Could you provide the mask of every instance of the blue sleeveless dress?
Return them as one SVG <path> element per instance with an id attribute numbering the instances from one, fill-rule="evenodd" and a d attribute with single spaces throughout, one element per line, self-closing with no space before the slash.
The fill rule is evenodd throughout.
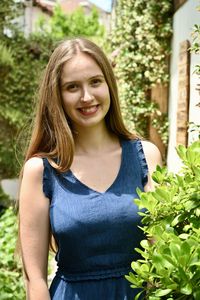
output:
<path id="1" fill-rule="evenodd" d="M 58 245 L 58 251 L 56 255 L 56 259 L 58 268 L 50 287 L 50 295 L 52 300 L 133 300 L 137 292 L 130 287 L 130 283 L 125 279 L 124 275 L 131 271 L 130 265 L 132 261 L 139 258 L 139 254 L 133 249 L 140 246 L 140 241 L 144 238 L 142 230 L 137 227 L 141 224 L 141 218 L 138 214 L 138 209 L 132 200 L 137 197 L 136 188 L 139 187 L 142 191 L 147 181 L 147 177 L 148 169 L 141 142 L 140 140 L 121 140 L 122 154 L 121 165 L 117 176 L 112 185 L 103 193 L 98 192 L 90 188 L 78 180 L 70 170 L 64 173 L 59 173 L 49 165 L 47 159 L 43 159 L 44 164 L 43 187 L 44 194 L 50 199 L 50 220 L 52 231 Z"/>

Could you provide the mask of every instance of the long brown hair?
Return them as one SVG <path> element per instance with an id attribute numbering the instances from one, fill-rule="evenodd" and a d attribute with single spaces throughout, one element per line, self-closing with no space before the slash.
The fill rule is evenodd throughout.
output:
<path id="1" fill-rule="evenodd" d="M 65 40 L 58 45 L 52 54 L 45 70 L 44 76 L 40 86 L 38 97 L 38 103 L 30 142 L 27 151 L 25 161 L 35 155 L 48 158 L 53 167 L 54 167 L 60 171 L 65 171 L 69 169 L 73 160 L 74 150 L 74 141 L 72 131 L 63 108 L 61 94 L 61 75 L 64 64 L 77 54 L 81 52 L 86 54 L 93 58 L 96 63 L 98 64 L 102 71 L 109 88 L 111 102 L 109 110 L 105 118 L 106 124 L 108 129 L 119 137 L 125 139 L 134 139 L 136 136 L 127 130 L 123 122 L 120 107 L 117 88 L 116 80 L 110 63 L 103 51 L 94 43 L 84 38 L 75 38 L 73 39 Z M 58 163 L 53 160 L 56 156 Z"/>

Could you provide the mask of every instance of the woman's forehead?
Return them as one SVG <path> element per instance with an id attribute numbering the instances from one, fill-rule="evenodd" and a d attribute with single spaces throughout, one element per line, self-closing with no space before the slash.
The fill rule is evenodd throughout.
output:
<path id="1" fill-rule="evenodd" d="M 97 63 L 90 55 L 82 53 L 78 53 L 65 63 L 62 70 L 62 79 L 69 80 L 67 79 L 73 80 L 73 78 L 78 77 L 91 77 L 100 75 L 104 75 L 100 67 Z"/>

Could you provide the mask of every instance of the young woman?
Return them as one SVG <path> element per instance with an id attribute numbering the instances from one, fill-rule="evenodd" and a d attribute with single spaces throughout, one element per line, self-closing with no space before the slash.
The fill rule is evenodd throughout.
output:
<path id="1" fill-rule="evenodd" d="M 27 300 L 132 300 L 136 292 L 130 288 L 129 284 L 123 276 L 129 272 L 131 262 L 139 257 L 133 248 L 138 247 L 143 236 L 142 232 L 138 227 L 140 220 L 137 207 L 132 200 L 137 197 L 136 188 L 143 190 L 151 189 L 152 185 L 150 175 L 154 170 L 157 164 L 161 164 L 161 157 L 157 147 L 149 142 L 141 141 L 127 130 L 123 123 L 120 111 L 116 82 L 110 63 L 99 47 L 90 41 L 82 38 L 63 41 L 54 51 L 47 66 L 40 90 L 38 105 L 33 131 L 24 166 L 21 185 L 19 207 L 21 252 L 26 280 Z M 57 252 L 56 257 L 58 268 L 49 291 L 47 284 L 47 271 L 49 244 L 52 233 L 57 245 Z"/>

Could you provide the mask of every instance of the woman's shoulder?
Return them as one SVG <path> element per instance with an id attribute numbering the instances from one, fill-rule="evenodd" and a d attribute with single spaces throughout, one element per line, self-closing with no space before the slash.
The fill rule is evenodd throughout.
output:
<path id="1" fill-rule="evenodd" d="M 153 143 L 147 140 L 141 140 L 141 143 L 145 152 L 147 152 L 147 154 L 151 154 L 158 155 L 160 154 L 160 152 L 157 146 Z"/>
<path id="2" fill-rule="evenodd" d="M 145 140 L 141 140 L 141 142 L 146 159 L 149 165 L 150 164 L 162 165 L 162 157 L 159 148 L 153 143 L 149 141 Z"/>
<path id="3" fill-rule="evenodd" d="M 160 152 L 158 148 L 155 144 L 150 141 L 146 140 L 143 140 L 139 138 L 133 138 L 135 139 L 131 139 L 127 141 L 130 142 L 134 144 L 142 146 L 143 150 L 146 153 L 144 154 L 151 155 L 159 155 L 160 153 Z"/>
<path id="4" fill-rule="evenodd" d="M 40 179 L 43 173 L 44 169 L 43 159 L 41 157 L 35 156 L 30 158 L 25 162 L 23 170 L 23 175 L 27 175 L 35 178 L 40 177 Z"/>

